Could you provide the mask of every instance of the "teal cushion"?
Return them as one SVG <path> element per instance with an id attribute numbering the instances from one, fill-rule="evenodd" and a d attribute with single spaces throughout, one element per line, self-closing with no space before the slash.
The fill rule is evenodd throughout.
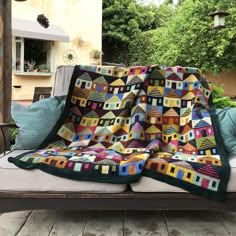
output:
<path id="1" fill-rule="evenodd" d="M 227 151 L 229 155 L 236 155 L 236 108 L 227 108 L 223 109 L 217 109 L 216 111 L 216 115 L 217 113 L 220 128 L 223 139 L 224 144 Z"/>
<path id="2" fill-rule="evenodd" d="M 30 150 L 38 148 L 41 143 L 45 139 L 56 123 L 60 116 L 64 108 L 66 96 L 57 96 L 55 97 L 47 98 L 34 103 L 29 106 L 25 106 L 15 102 L 13 102 L 11 109 L 12 117 L 16 124 L 19 128 L 16 137 L 15 143 L 12 147 L 12 150 Z"/>

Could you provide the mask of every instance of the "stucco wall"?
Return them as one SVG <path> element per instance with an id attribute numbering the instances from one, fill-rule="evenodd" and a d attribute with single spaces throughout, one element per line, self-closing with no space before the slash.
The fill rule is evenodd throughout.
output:
<path id="1" fill-rule="evenodd" d="M 75 51 L 77 55 L 77 60 L 74 64 L 90 64 L 95 62 L 90 57 L 90 52 L 94 49 L 102 51 L 102 0 L 44 0 L 43 8 L 45 12 L 42 12 L 42 1 L 34 0 L 27 0 L 29 1 L 22 2 L 12 1 L 12 17 L 35 21 L 38 15 L 44 13 L 49 20 L 51 24 L 60 25 L 70 38 L 70 43 L 55 42 L 54 74 L 57 66 L 65 64 L 63 57 L 66 50 L 71 49 Z M 13 100 L 31 100 L 33 97 L 34 87 L 39 86 L 52 86 L 54 79 L 54 75 L 49 77 L 26 76 L 12 75 L 13 85 L 20 85 L 22 88 L 13 88 Z"/>

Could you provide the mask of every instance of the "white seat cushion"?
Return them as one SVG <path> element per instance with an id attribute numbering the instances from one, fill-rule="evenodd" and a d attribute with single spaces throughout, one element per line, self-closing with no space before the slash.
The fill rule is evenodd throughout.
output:
<path id="1" fill-rule="evenodd" d="M 151 178 L 143 176 L 140 180 L 139 182 L 132 184 L 131 185 L 132 190 L 135 192 L 188 192 L 180 188 L 167 184 Z M 227 192 L 236 192 L 236 156 L 229 158 L 229 162 L 231 167 L 231 173 L 227 188 Z"/>
<path id="2" fill-rule="evenodd" d="M 94 193 L 92 192 L 100 193 L 116 193 L 125 191 L 128 185 L 122 184 L 118 184 L 100 183 L 85 181 L 72 180 L 56 176 L 49 174 L 37 169 L 31 170 L 26 170 L 19 168 L 13 164 L 8 162 L 8 157 L 11 156 L 13 157 L 25 152 L 27 150 L 16 150 L 0 158 L 0 191 L 28 191 L 33 192 L 37 191 L 44 192 L 87 192 Z"/>

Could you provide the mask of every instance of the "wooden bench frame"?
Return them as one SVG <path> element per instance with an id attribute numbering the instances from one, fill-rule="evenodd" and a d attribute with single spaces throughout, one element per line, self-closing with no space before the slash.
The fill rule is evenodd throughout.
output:
<path id="1" fill-rule="evenodd" d="M 229 211 L 236 211 L 236 193 L 227 193 L 224 201 L 211 200 L 188 193 L 173 193 L 175 192 L 167 193 L 166 192 L 142 193 L 134 192 L 129 189 L 121 193 L 79 193 L 73 192 L 69 193 L 53 192 L 0 192 L 0 212 L 7 212 L 25 210 L 48 209 L 79 210 L 206 210 Z M 4 132 L 4 128 L 18 127 L 16 125 L 8 123 L 0 123 L 0 128 L 4 138 L 5 139 Z M 6 146 L 7 140 L 4 140 Z"/>
<path id="2" fill-rule="evenodd" d="M 8 212 L 24 210 L 50 209 L 69 210 L 203 210 L 226 211 L 236 211 L 236 193 L 227 193 L 225 201 L 215 201 L 193 195 L 189 193 L 138 193 L 128 190 L 122 193 L 62 193 L 22 192 L 0 192 L 0 212 Z"/>

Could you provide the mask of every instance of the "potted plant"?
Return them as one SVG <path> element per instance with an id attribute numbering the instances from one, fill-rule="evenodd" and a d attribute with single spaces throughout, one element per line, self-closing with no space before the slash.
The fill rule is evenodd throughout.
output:
<path id="1" fill-rule="evenodd" d="M 100 59 L 101 55 L 103 55 L 103 53 L 99 50 L 95 49 L 93 50 L 92 50 L 90 55 L 91 55 L 92 58 L 96 59 Z"/>
<path id="2" fill-rule="evenodd" d="M 43 72 L 48 73 L 49 71 L 48 65 L 46 64 L 40 64 L 38 67 L 39 72 Z"/>
<path id="3" fill-rule="evenodd" d="M 33 72 L 34 70 L 35 65 L 36 61 L 32 60 L 28 60 L 30 61 L 27 61 L 27 65 L 26 69 L 27 67 L 27 72 Z"/>

